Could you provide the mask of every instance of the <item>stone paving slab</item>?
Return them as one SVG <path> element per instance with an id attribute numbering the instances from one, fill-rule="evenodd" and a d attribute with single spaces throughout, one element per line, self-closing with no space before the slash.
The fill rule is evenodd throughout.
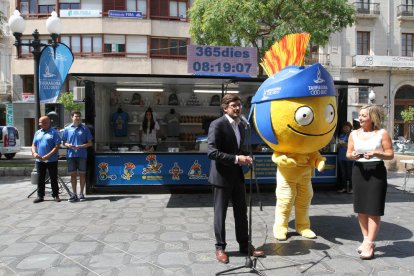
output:
<path id="1" fill-rule="evenodd" d="M 0 275 L 194 275 L 214 275 L 221 271 L 242 266 L 242 268 L 226 275 L 255 275 L 244 267 L 247 258 L 239 253 L 234 234 L 234 223 L 231 207 L 228 211 L 227 235 L 230 263 L 226 265 L 217 262 L 214 253 L 213 215 L 211 194 L 186 194 L 90 195 L 85 202 L 69 203 L 65 192 L 60 197 L 64 200 L 59 203 L 52 201 L 50 196 L 43 202 L 35 205 L 27 195 L 34 189 L 29 177 L 0 177 Z M 292 217 L 288 241 L 279 242 L 272 237 L 275 197 L 273 192 L 263 193 L 261 197 L 263 211 L 259 211 L 257 194 L 253 199 L 253 244 L 266 252 L 266 258 L 258 258 L 256 267 L 267 275 L 414 275 L 414 240 L 413 236 L 414 222 L 414 193 L 399 190 L 403 182 L 403 174 L 389 174 L 389 185 L 385 214 L 378 237 L 375 260 L 361 261 L 356 251 L 361 239 L 358 223 L 352 207 L 352 196 L 325 189 L 316 189 L 310 212 L 313 230 L 318 234 L 317 239 L 307 240 L 298 235 L 293 231 L 294 222 Z"/>

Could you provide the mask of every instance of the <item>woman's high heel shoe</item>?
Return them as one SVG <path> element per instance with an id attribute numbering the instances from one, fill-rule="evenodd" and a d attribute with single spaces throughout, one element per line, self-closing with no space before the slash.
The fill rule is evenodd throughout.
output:
<path id="1" fill-rule="evenodd" d="M 365 260 L 369 260 L 373 258 L 374 258 L 375 243 L 371 241 L 366 241 L 364 246 L 363 246 L 362 250 L 360 254 L 360 259 Z"/>
<path id="2" fill-rule="evenodd" d="M 363 241 L 357 249 L 357 252 L 360 254 L 362 251 L 364 247 L 367 240 L 368 240 L 368 236 L 364 236 L 364 237 Z"/>

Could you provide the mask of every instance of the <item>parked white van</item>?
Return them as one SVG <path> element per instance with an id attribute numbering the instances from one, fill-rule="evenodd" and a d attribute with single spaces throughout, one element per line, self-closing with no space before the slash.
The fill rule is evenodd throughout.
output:
<path id="1" fill-rule="evenodd" d="M 19 134 L 18 130 L 14 127 L 10 126 L 0 126 L 0 158 L 2 154 L 3 155 L 8 159 L 12 159 L 16 154 L 16 153 L 20 151 L 20 143 Z"/>

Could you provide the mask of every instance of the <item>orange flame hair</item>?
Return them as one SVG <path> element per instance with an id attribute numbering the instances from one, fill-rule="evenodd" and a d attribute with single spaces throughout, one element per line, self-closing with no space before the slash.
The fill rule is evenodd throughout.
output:
<path id="1" fill-rule="evenodd" d="M 310 34 L 306 33 L 298 33 L 296 34 L 290 34 L 286 35 L 279 41 L 272 45 L 271 49 L 266 52 L 265 55 L 260 64 L 263 68 L 267 75 L 270 77 L 284 68 L 291 65 L 300 66 L 304 65 L 304 59 L 306 51 L 310 38 Z"/>

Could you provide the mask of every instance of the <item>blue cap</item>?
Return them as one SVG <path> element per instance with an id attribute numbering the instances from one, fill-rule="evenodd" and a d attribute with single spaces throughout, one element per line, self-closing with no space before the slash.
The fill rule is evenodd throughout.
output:
<path id="1" fill-rule="evenodd" d="M 252 100 L 252 104 L 281 99 L 292 98 L 331 96 L 336 96 L 336 92 L 333 80 L 328 71 L 319 63 L 316 63 L 308 67 L 289 66 L 284 68 L 279 72 L 268 78 L 259 88 Z"/>
<path id="2" fill-rule="evenodd" d="M 289 66 L 284 68 L 279 72 L 268 78 L 259 88 L 252 100 L 252 107 L 250 111 L 249 120 L 254 109 L 255 114 L 256 127 L 258 131 L 265 140 L 274 144 L 278 144 L 278 140 L 273 131 L 270 114 L 270 101 L 283 99 L 309 97 L 336 96 L 336 92 L 333 80 L 329 72 L 318 62 L 308 67 Z"/>

